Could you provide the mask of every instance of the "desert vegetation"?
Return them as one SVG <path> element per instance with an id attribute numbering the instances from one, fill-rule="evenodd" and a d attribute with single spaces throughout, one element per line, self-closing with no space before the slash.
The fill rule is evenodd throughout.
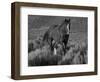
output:
<path id="1" fill-rule="evenodd" d="M 87 42 L 85 41 L 80 42 L 74 41 L 69 41 L 67 46 L 66 53 L 64 56 L 62 53 L 63 52 L 61 48 L 58 48 L 57 51 L 57 55 L 55 55 L 50 51 L 50 47 L 49 45 L 45 45 L 44 42 L 43 43 L 41 37 L 40 37 L 34 40 L 30 40 L 28 44 L 29 48 L 28 49 L 28 54 L 29 52 L 28 57 L 28 65 L 31 66 L 41 66 L 56 65 L 65 65 L 80 64 L 86 64 L 87 62 Z"/>

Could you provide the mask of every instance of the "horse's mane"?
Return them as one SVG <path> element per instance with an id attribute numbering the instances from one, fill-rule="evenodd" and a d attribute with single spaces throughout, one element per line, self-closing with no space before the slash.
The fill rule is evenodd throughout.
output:
<path id="1" fill-rule="evenodd" d="M 66 21 L 69 21 L 66 19 L 64 20 L 59 24 L 51 25 L 49 29 L 49 31 L 56 29 L 59 29 L 60 31 L 61 27 L 64 27 L 62 26 L 66 24 Z"/>
<path id="2" fill-rule="evenodd" d="M 59 29 L 65 24 L 65 20 L 63 20 L 60 24 L 58 28 Z"/>
<path id="3" fill-rule="evenodd" d="M 47 31 L 51 31 L 57 28 L 58 27 L 60 26 L 56 24 L 57 25 L 54 25 L 50 26 L 49 30 Z"/>
<path id="4" fill-rule="evenodd" d="M 58 28 L 60 30 L 63 26 L 64 25 L 70 22 L 70 19 L 66 19 L 64 20 L 60 23 L 60 24 Z"/>

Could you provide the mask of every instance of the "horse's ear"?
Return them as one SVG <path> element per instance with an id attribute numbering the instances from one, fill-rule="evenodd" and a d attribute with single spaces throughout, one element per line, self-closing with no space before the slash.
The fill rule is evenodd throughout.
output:
<path id="1" fill-rule="evenodd" d="M 70 22 L 70 19 L 65 19 L 65 22 Z"/>
<path id="2" fill-rule="evenodd" d="M 68 22 L 70 22 L 70 19 L 68 19 Z"/>
<path id="3" fill-rule="evenodd" d="M 63 21 L 67 22 L 69 20 L 66 19 Z"/>

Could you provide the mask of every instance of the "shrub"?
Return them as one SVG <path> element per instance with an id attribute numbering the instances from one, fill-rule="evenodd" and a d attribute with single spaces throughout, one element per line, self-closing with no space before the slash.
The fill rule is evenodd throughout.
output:
<path id="1" fill-rule="evenodd" d="M 70 48 L 65 55 L 65 56 L 62 57 L 62 60 L 59 61 L 58 64 L 63 64 L 61 65 L 70 64 L 86 64 L 87 62 L 87 44 L 84 42 L 80 43 L 82 44 L 74 43 L 70 43 Z"/>
<path id="2" fill-rule="evenodd" d="M 41 49 L 37 49 L 34 51 L 28 54 L 30 55 L 28 56 L 29 58 L 28 57 L 29 61 L 28 65 L 31 66 L 39 66 L 52 65 L 57 65 L 58 61 L 61 60 L 62 56 L 61 58 L 61 55 L 52 55 L 54 54 L 50 51 L 49 46 L 45 46 Z"/>
<path id="3" fill-rule="evenodd" d="M 87 55 L 87 42 L 81 42 L 73 41 L 75 42 L 71 41 L 69 42 L 67 46 L 66 53 L 64 56 L 62 46 L 58 47 L 57 50 L 57 55 L 54 55 L 52 51 L 50 50 L 50 46 L 48 45 L 44 45 L 42 41 L 40 40 L 36 40 L 29 42 L 33 44 L 29 44 L 29 52 L 30 50 L 28 57 L 28 65 L 31 66 L 40 66 L 55 65 L 63 65 L 78 64 L 86 64 L 87 62 L 87 58 L 88 60 Z"/>
<path id="4" fill-rule="evenodd" d="M 37 49 L 39 49 L 43 47 L 44 45 L 44 44 L 41 39 L 36 39 L 34 40 L 30 40 L 28 43 L 28 52 L 35 51 Z"/>

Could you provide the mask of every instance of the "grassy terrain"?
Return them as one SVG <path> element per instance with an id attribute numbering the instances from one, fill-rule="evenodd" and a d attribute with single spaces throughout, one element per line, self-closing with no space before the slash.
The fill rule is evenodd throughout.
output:
<path id="1" fill-rule="evenodd" d="M 87 62 L 87 41 L 85 35 L 82 35 L 83 36 L 81 40 L 81 37 L 82 36 L 75 33 L 73 35 L 73 33 L 71 34 L 70 35 L 69 41 L 67 46 L 66 53 L 65 55 L 62 55 L 63 50 L 62 52 L 62 50 L 58 48 L 57 53 L 57 55 L 54 55 L 50 50 L 50 49 L 49 45 L 44 45 L 41 38 L 37 37 L 39 38 L 34 40 L 29 40 L 29 48 L 28 61 L 28 65 L 31 66 L 40 66 L 55 65 L 64 65 L 79 64 L 86 64 Z M 76 36 L 77 34 L 77 37 L 78 38 L 72 37 L 71 36 Z"/>

